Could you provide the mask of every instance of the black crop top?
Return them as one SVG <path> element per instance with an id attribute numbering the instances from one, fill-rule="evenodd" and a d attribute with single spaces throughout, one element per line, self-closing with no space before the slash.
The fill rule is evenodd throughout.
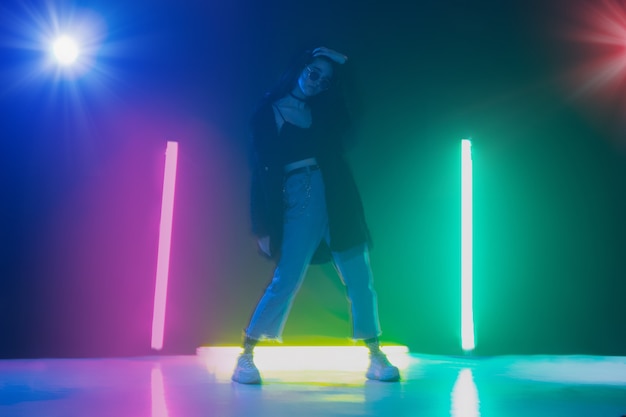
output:
<path id="1" fill-rule="evenodd" d="M 316 136 L 314 127 L 306 128 L 302 128 L 285 121 L 283 124 L 279 137 L 284 150 L 283 154 L 285 158 L 285 164 L 287 164 L 309 158 L 316 157 L 318 152 L 318 141 Z"/>

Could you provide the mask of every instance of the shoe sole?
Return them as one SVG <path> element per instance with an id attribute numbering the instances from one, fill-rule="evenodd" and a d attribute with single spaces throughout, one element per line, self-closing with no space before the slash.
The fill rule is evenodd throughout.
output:
<path id="1" fill-rule="evenodd" d="M 260 377 L 249 379 L 242 378 L 234 374 L 231 378 L 232 381 L 235 382 L 242 384 L 249 385 L 256 385 L 261 384 L 262 381 Z"/>
<path id="2" fill-rule="evenodd" d="M 382 382 L 395 382 L 400 381 L 401 378 L 399 374 L 393 375 L 388 377 L 384 377 L 378 376 L 374 374 L 366 374 L 366 378 L 370 380 L 374 380 Z"/>

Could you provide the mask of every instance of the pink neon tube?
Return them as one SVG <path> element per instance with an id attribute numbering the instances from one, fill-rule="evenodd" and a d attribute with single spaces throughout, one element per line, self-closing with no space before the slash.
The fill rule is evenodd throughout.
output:
<path id="1" fill-rule="evenodd" d="M 168 141 L 166 151 L 164 178 L 158 248 L 155 292 L 152 328 L 152 340 L 151 345 L 152 349 L 159 350 L 163 349 L 164 330 L 167 292 L 169 269 L 171 242 L 174 201 L 176 176 L 178 149 L 178 142 Z"/>

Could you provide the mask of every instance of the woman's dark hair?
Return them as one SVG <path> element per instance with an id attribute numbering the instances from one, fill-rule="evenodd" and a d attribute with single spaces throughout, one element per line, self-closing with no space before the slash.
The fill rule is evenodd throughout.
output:
<path id="1" fill-rule="evenodd" d="M 291 62 L 287 69 L 282 75 L 277 83 L 266 93 L 261 101 L 260 106 L 273 102 L 287 95 L 294 87 L 304 68 L 316 59 L 322 59 L 330 63 L 333 67 L 333 75 L 331 83 L 331 91 L 338 82 L 338 65 L 330 59 L 322 56 L 313 57 L 313 49 L 308 49 L 297 55 Z M 315 101 L 314 97 L 309 101 Z M 320 95 L 326 95 L 326 93 Z"/>
<path id="2" fill-rule="evenodd" d="M 259 118 L 265 108 L 272 105 L 275 101 L 289 94 L 292 90 L 305 67 L 316 59 L 323 59 L 329 62 L 333 67 L 333 76 L 331 82 L 331 87 L 326 91 L 308 99 L 308 103 L 315 112 L 316 120 L 320 120 L 321 123 L 332 123 L 336 128 L 343 129 L 349 124 L 349 116 L 344 98 L 339 87 L 339 65 L 327 57 L 318 55 L 317 57 L 313 57 L 313 48 L 302 52 L 294 57 L 287 69 L 282 75 L 279 80 L 263 97 L 259 103 L 250 121 L 250 126 L 252 129 L 261 122 Z"/>

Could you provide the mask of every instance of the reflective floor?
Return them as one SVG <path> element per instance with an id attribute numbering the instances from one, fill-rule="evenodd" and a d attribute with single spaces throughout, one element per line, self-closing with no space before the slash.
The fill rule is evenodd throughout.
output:
<path id="1" fill-rule="evenodd" d="M 298 370 L 277 367 L 263 370 L 264 384 L 259 386 L 244 386 L 232 383 L 227 379 L 235 359 L 227 355 L 219 360 L 209 352 L 200 352 L 198 356 L 163 356 L 115 359 L 0 360 L 0 417 L 29 416 L 62 417 L 75 416 L 157 417 L 230 416 L 404 416 L 421 417 L 438 416 L 471 417 L 483 416 L 512 417 L 518 416 L 617 417 L 626 415 L 626 357 L 557 356 L 513 356 L 484 358 L 397 354 L 392 359 L 402 367 L 403 381 L 399 383 L 382 383 L 363 380 L 363 371 L 352 369 L 308 369 L 302 358 L 294 359 L 304 365 Z"/>

